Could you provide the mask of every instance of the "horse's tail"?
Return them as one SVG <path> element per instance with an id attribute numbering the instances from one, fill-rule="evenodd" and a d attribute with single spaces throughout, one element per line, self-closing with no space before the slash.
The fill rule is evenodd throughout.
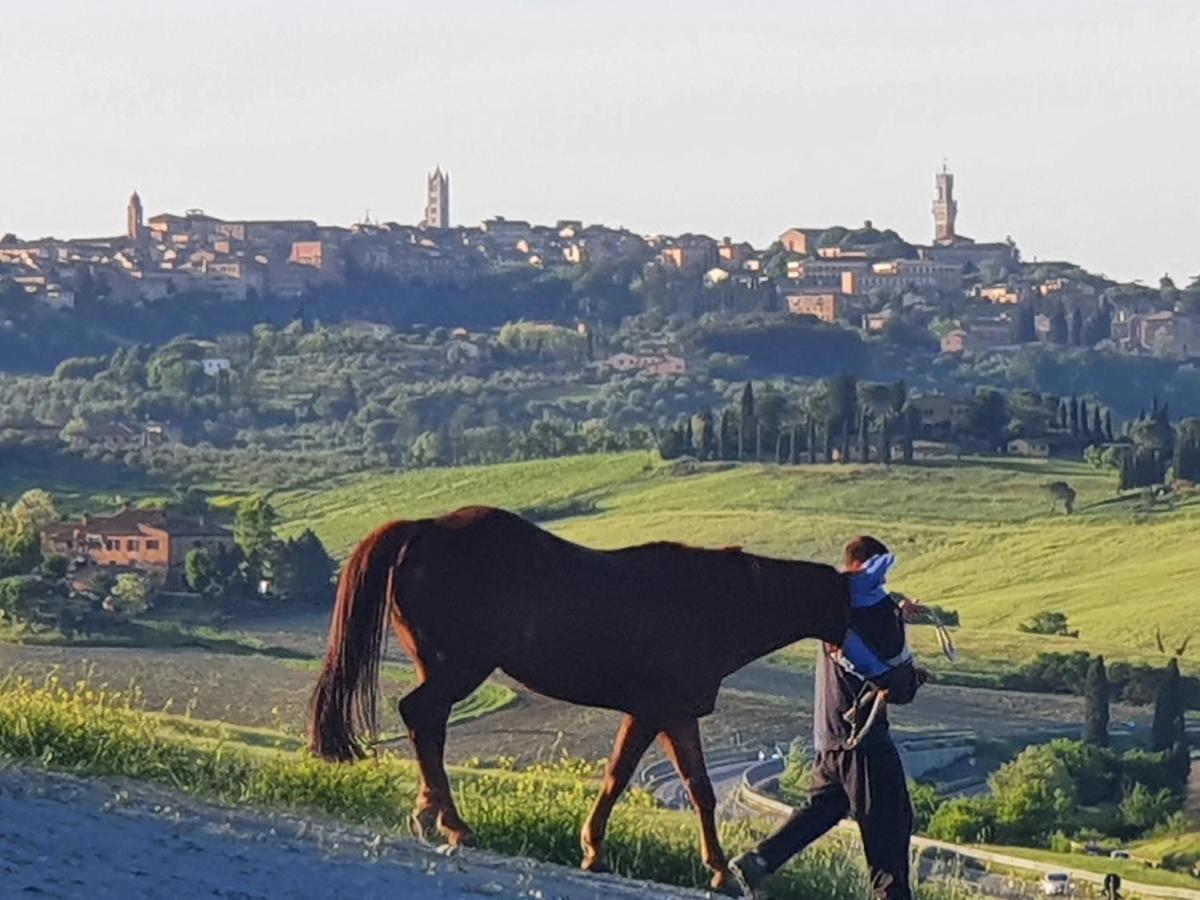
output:
<path id="1" fill-rule="evenodd" d="M 378 674 L 393 570 L 399 565 L 413 532 L 413 523 L 398 521 L 378 528 L 357 546 L 347 561 L 340 579 L 325 657 L 310 703 L 309 739 L 312 752 L 320 758 L 337 761 L 351 761 L 367 755 L 359 739 L 364 733 L 377 733 L 377 708 Z"/>

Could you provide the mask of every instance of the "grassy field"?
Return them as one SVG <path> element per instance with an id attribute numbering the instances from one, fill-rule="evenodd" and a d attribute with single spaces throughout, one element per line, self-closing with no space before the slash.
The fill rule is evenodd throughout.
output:
<path id="1" fill-rule="evenodd" d="M 274 747 L 269 732 L 193 722 L 141 712 L 128 698 L 91 689 L 84 683 L 69 689 L 52 682 L 40 688 L 26 681 L 10 681 L 0 689 L 0 759 L 57 767 L 82 774 L 118 775 L 162 783 L 187 793 L 235 805 L 291 809 L 337 817 L 392 833 L 404 831 L 417 788 L 413 764 L 390 756 L 352 766 L 321 763 L 289 748 L 283 735 Z M 491 770 L 454 769 L 458 803 L 485 848 L 571 865 L 578 863 L 578 828 L 598 789 L 597 769 L 575 760 L 525 773 Z M 699 886 L 708 881 L 697 851 L 697 828 L 693 815 L 656 809 L 651 795 L 634 790 L 622 801 L 612 821 L 606 846 L 608 860 L 616 872 L 675 884 Z M 828 842 L 785 870 L 771 896 L 784 900 L 866 896 L 860 864 L 840 845 Z M 737 850 L 755 839 L 754 827 L 743 821 L 723 826 L 725 845 Z M 943 892 L 921 891 L 922 898 L 947 897 Z"/>
<path id="2" fill-rule="evenodd" d="M 903 467 L 660 464 L 645 454 L 626 454 L 348 478 L 323 490 L 282 493 L 274 498 L 290 528 L 313 527 L 337 554 L 343 554 L 373 526 L 391 518 L 418 518 L 474 503 L 504 506 L 533 516 L 567 538 L 603 548 L 665 538 L 709 546 L 737 544 L 762 554 L 833 561 L 848 536 L 869 531 L 889 543 L 901 558 L 892 587 L 959 611 L 964 625 L 957 634 L 964 670 L 1011 667 L 1043 650 L 1087 649 L 1121 659 L 1162 662 L 1154 646 L 1155 626 L 1173 638 L 1188 634 L 1197 621 L 1188 587 L 1200 574 L 1200 546 L 1193 537 L 1200 520 L 1200 500 L 1188 498 L 1169 508 L 1147 509 L 1140 496 L 1116 496 L 1113 476 L 1076 463 L 1011 460 L 971 460 Z M 1022 634 L 1016 626 L 1043 608 L 1062 611 L 1082 634 L 1078 640 Z M 1063 479 L 1078 491 L 1077 512 L 1069 517 L 1053 505 L 1044 485 Z M 933 649 L 932 635 L 916 628 L 917 649 Z"/>

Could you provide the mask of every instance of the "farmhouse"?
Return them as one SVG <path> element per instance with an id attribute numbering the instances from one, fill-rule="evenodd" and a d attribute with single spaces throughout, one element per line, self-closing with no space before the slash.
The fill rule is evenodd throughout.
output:
<path id="1" fill-rule="evenodd" d="M 230 530 L 214 523 L 171 516 L 160 510 L 127 509 L 105 516 L 84 515 L 80 520 L 52 523 L 41 532 L 41 545 L 43 554 L 65 556 L 77 566 L 106 568 L 111 567 L 139 570 L 160 583 L 182 582 L 185 557 L 194 549 L 203 549 L 213 553 L 232 550 L 233 538 Z"/>

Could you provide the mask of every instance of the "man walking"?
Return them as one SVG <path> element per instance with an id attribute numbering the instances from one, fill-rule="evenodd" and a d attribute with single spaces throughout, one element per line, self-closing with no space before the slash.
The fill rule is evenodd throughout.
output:
<path id="1" fill-rule="evenodd" d="M 929 674 L 915 667 L 905 638 L 903 621 L 926 611 L 918 602 L 896 599 L 884 590 L 885 575 L 895 560 L 881 541 L 864 535 L 847 544 L 842 568 L 851 576 L 851 626 L 842 648 L 822 644 L 816 663 L 814 702 L 814 745 L 816 753 L 807 805 L 797 809 L 778 831 L 730 863 L 746 891 L 752 892 L 788 860 L 831 829 L 848 814 L 857 821 L 869 869 L 872 889 L 878 900 L 911 900 L 909 881 L 909 852 L 913 815 L 903 765 L 889 732 L 886 704 L 860 742 L 855 722 L 866 713 L 864 700 L 878 690 L 884 690 L 889 703 L 908 703 Z"/>

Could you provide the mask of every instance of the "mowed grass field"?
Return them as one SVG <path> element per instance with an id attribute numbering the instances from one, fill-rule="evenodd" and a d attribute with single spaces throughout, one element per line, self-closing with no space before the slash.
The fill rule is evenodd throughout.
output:
<path id="1" fill-rule="evenodd" d="M 595 547 L 613 547 L 655 540 L 676 540 L 703 546 L 741 545 L 748 551 L 771 556 L 836 561 L 841 546 L 852 535 L 868 531 L 888 543 L 901 557 L 891 587 L 958 611 L 963 621 L 955 637 L 967 669 L 1012 666 L 1040 651 L 1086 649 L 1117 659 L 1164 661 L 1155 648 L 1155 628 L 1176 642 L 1200 625 L 1200 600 L 1193 587 L 1200 575 L 1200 499 L 1184 498 L 1171 507 L 1148 508 L 1140 495 L 1116 495 L 1113 474 L 1070 462 L 981 459 L 911 466 L 772 466 L 659 462 L 653 455 L 634 453 L 346 478 L 322 489 L 278 493 L 273 499 L 291 531 L 311 526 L 337 555 L 343 555 L 372 528 L 393 518 L 421 518 L 471 504 L 497 505 L 528 515 L 564 537 Z M 1080 640 L 1022 634 L 1017 625 L 1043 609 L 1066 612 Z M 1053 480 L 1065 480 L 1078 492 L 1075 515 L 1067 516 L 1044 489 Z M 918 649 L 935 650 L 931 629 L 916 628 L 913 637 Z"/>

